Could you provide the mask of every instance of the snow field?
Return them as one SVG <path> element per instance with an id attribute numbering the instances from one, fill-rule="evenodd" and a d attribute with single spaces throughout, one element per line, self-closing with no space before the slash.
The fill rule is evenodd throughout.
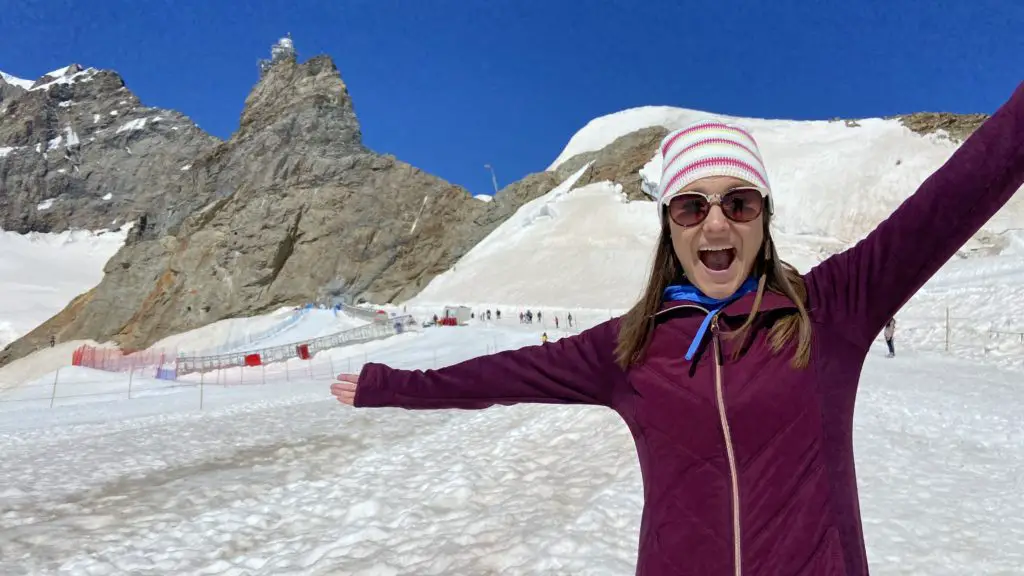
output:
<path id="1" fill-rule="evenodd" d="M 0 416 L 0 475 L 11 480 L 0 493 L 6 512 L 0 516 L 0 572 L 14 574 L 112 574 L 142 571 L 218 574 L 488 574 L 631 574 L 643 492 L 629 432 L 613 412 L 594 407 L 524 405 L 473 411 L 358 410 L 339 405 L 327 394 L 329 365 L 381 361 L 397 366 L 430 369 L 494 351 L 538 343 L 538 330 L 514 325 L 433 328 L 318 355 L 314 380 L 298 369 L 284 382 L 279 371 L 268 385 L 205 386 L 205 407 L 199 411 L 195 388 L 126 400 L 125 396 L 21 410 Z M 1017 497 L 1024 478 L 1024 401 L 1018 393 L 1020 374 L 930 353 L 908 352 L 888 361 L 880 345 L 867 361 L 860 394 L 855 436 L 865 527 L 873 574 L 948 574 L 1009 572 L 1024 563 L 1024 503 Z"/>

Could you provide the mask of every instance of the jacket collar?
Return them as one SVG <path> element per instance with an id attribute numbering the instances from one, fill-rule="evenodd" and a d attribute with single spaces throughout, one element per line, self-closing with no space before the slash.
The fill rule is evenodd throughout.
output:
<path id="1" fill-rule="evenodd" d="M 795 303 L 785 295 L 765 290 L 757 311 L 762 312 L 778 310 L 797 310 Z M 750 293 L 727 305 L 720 314 L 727 317 L 746 316 L 751 312 L 757 293 Z M 664 301 L 654 316 L 658 317 L 665 316 L 672 314 L 683 313 L 687 310 L 699 312 L 701 308 L 706 310 L 706 308 L 693 302 L 683 301 Z"/>

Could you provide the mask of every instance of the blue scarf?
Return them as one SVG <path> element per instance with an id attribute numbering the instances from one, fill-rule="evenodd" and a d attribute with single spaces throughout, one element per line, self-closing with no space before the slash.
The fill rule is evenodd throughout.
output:
<path id="1" fill-rule="evenodd" d="M 692 359 L 712 320 L 719 311 L 729 304 L 749 293 L 757 290 L 758 282 L 753 278 L 748 278 L 737 290 L 733 295 L 723 299 L 716 299 L 705 295 L 695 286 L 691 284 L 674 284 L 665 288 L 663 296 L 666 301 L 688 301 L 703 305 L 709 309 L 709 313 L 703 321 L 697 334 L 690 346 L 685 357 L 688 361 Z"/>

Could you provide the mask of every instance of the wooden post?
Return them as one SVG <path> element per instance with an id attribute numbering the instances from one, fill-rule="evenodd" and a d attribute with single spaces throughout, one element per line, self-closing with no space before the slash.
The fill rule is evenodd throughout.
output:
<path id="1" fill-rule="evenodd" d="M 204 385 L 202 380 L 201 378 L 200 391 L 200 410 L 204 409 L 203 408 L 204 400 Z"/>

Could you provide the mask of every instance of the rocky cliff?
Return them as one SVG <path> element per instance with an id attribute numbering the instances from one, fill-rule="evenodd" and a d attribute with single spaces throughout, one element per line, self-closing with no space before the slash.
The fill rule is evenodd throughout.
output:
<path id="1" fill-rule="evenodd" d="M 548 191 L 559 181 L 556 174 L 544 173 L 531 176 L 499 192 L 491 203 L 473 199 L 468 192 L 389 156 L 377 154 L 362 146 L 360 128 L 346 87 L 330 58 L 321 56 L 302 63 L 283 57 L 267 68 L 247 100 L 238 130 L 228 142 L 206 146 L 192 157 L 174 159 L 175 178 L 167 181 L 135 174 L 140 184 L 155 181 L 179 203 L 144 209 L 125 247 L 106 264 L 103 282 L 0 354 L 2 364 L 44 345 L 52 333 L 61 341 L 85 338 L 116 341 L 126 348 L 141 348 L 165 336 L 228 317 L 252 314 L 325 297 L 381 302 L 398 301 L 413 295 L 435 276 L 451 267 L 457 259 L 524 203 Z M 19 218 L 42 228 L 47 220 L 28 211 L 18 211 Z M 33 141 L 22 138 L 17 145 L 31 148 Z"/>
<path id="2" fill-rule="evenodd" d="M 0 228 L 21 232 L 57 232 L 71 228 L 108 229 L 118 227 L 146 213 L 160 214 L 182 201 L 175 193 L 191 161 L 218 143 L 179 112 L 143 106 L 116 73 L 72 65 L 37 80 L 28 90 L 0 79 Z"/>

